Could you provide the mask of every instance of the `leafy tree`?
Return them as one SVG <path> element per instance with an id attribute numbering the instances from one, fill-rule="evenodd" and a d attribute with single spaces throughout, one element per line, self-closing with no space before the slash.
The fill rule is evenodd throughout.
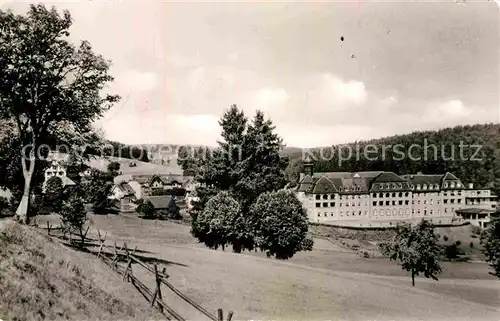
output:
<path id="1" fill-rule="evenodd" d="M 255 204 L 252 205 L 251 212 L 251 221 L 249 228 L 254 231 L 257 246 L 269 256 L 274 256 L 278 259 L 289 259 L 298 251 L 312 250 L 313 241 L 306 238 L 308 230 L 308 225 L 307 214 L 301 203 L 293 192 L 284 190 L 274 192 L 267 192 L 259 196 Z"/>
<path id="2" fill-rule="evenodd" d="M 169 202 L 167 210 L 169 220 L 170 219 L 178 220 L 182 218 L 181 214 L 180 213 L 180 209 L 176 203 L 175 199 L 176 198 L 172 197 Z"/>
<path id="3" fill-rule="evenodd" d="M 3 211 L 9 208 L 9 201 L 6 197 L 0 196 L 0 215 L 1 215 Z"/>
<path id="4" fill-rule="evenodd" d="M 105 172 L 100 171 L 96 169 L 92 169 L 90 176 L 85 182 L 82 182 L 83 189 L 85 190 L 85 200 L 90 203 L 92 203 L 92 209 L 94 213 L 99 214 L 106 214 L 112 211 L 113 203 L 111 199 L 109 199 L 113 185 L 113 177 L 111 173 Z"/>
<path id="5" fill-rule="evenodd" d="M 455 259 L 458 257 L 459 251 L 457 246 L 454 242 L 453 244 L 449 244 L 445 246 L 445 254 L 447 259 L 450 260 Z"/>
<path id="6" fill-rule="evenodd" d="M 84 228 L 85 224 L 88 220 L 88 218 L 84 206 L 83 200 L 78 193 L 77 193 L 70 196 L 69 200 L 64 202 L 60 213 L 61 219 L 63 224 L 69 232 L 71 237 L 72 231 L 76 231 L 81 240 L 81 246 L 85 245 L 84 244 L 88 229 L 86 231 Z"/>
<path id="7" fill-rule="evenodd" d="M 412 285 L 415 286 L 415 277 L 422 273 L 427 278 L 431 278 L 437 281 L 438 277 L 442 270 L 438 258 L 441 252 L 438 243 L 438 238 L 434 233 L 434 227 L 423 219 L 418 225 L 414 226 L 407 224 L 398 225 L 393 238 L 391 242 L 379 244 L 382 254 L 389 256 L 390 259 L 398 262 L 405 271 L 411 272 L 412 281 Z"/>
<path id="8" fill-rule="evenodd" d="M 117 162 L 111 162 L 107 165 L 107 169 L 110 174 L 115 177 L 116 176 L 119 174 L 121 164 Z"/>
<path id="9" fill-rule="evenodd" d="M 493 271 L 489 273 L 499 278 L 500 278 L 500 216 L 492 218 L 489 226 L 481 235 L 480 241 L 483 248 L 482 250 L 490 267 Z"/>
<path id="10" fill-rule="evenodd" d="M 240 204 L 226 191 L 222 191 L 208 201 L 203 211 L 199 213 L 193 225 L 192 232 L 193 236 L 197 237 L 199 241 L 204 243 L 208 247 L 212 249 L 217 249 L 220 247 L 224 250 L 227 245 L 233 243 L 234 239 L 242 239 L 241 234 L 246 232 L 244 219 L 241 210 Z"/>
<path id="11" fill-rule="evenodd" d="M 20 159 L 24 181 L 22 198 L 16 213 L 20 221 L 27 223 L 30 194 L 37 164 L 39 148 L 50 139 L 55 127 L 62 122 L 66 122 L 74 126 L 80 134 L 92 131 L 92 123 L 120 98 L 114 95 L 100 95 L 105 85 L 114 79 L 108 74 L 110 63 L 100 56 L 94 53 L 89 43 L 85 40 L 77 47 L 68 41 L 69 29 L 72 23 L 70 13 L 65 10 L 61 16 L 55 8 L 47 9 L 43 4 L 31 5 L 27 15 L 17 15 L 10 11 L 0 11 L 0 96 L 0 119 L 14 121 L 17 144 L 23 147 L 17 151 L 22 153 Z"/>
<path id="12" fill-rule="evenodd" d="M 45 192 L 43 196 L 43 205 L 51 207 L 53 212 L 58 213 L 62 209 L 64 192 L 64 188 L 63 183 L 61 178 L 57 176 L 51 176 L 47 181 L 45 188 Z"/>
<path id="13" fill-rule="evenodd" d="M 147 219 L 151 219 L 154 218 L 155 210 L 154 205 L 148 200 L 145 201 L 140 203 L 137 208 L 137 212 L 138 212 L 144 215 L 142 216 Z"/>

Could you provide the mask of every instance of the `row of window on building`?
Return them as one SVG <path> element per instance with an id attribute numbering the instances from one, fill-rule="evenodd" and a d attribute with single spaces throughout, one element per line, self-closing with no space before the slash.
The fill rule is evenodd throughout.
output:
<path id="1" fill-rule="evenodd" d="M 398 206 L 396 205 L 402 206 L 403 204 L 407 206 L 409 205 L 409 200 L 393 200 L 391 201 L 388 200 L 384 201 L 373 201 L 371 206 Z M 336 203 L 334 202 L 316 202 L 314 207 L 335 207 Z M 430 205 L 434 205 L 434 199 L 428 200 L 412 200 L 412 205 L 418 204 L 419 206 L 422 202 L 425 205 L 429 204 Z M 442 204 L 462 204 L 462 199 L 444 199 Z M 346 203 L 339 203 L 339 207 L 343 207 L 343 204 L 345 204 L 345 207 L 356 206 L 356 202 L 348 202 Z M 440 200 L 436 200 L 436 204 L 438 205 L 441 203 Z M 357 206 L 361 206 L 361 202 L 357 202 Z M 364 206 L 368 205 L 365 201 Z"/>
<path id="2" fill-rule="evenodd" d="M 397 193 L 393 192 L 391 193 L 375 193 L 371 194 L 372 198 L 382 198 L 409 197 L 409 192 L 401 192 Z M 339 200 L 360 199 L 369 197 L 369 195 L 341 195 Z M 322 200 L 335 199 L 335 194 L 316 194 L 315 197 L 316 200 Z M 461 196 L 463 192 L 459 191 L 452 191 L 450 192 L 443 192 L 442 195 L 445 196 Z M 413 194 L 413 198 L 418 197 L 418 195 Z"/>
<path id="3" fill-rule="evenodd" d="M 391 209 L 393 210 L 387 209 L 389 210 L 382 210 L 378 211 L 373 209 L 373 216 L 387 216 L 410 215 L 410 209 L 403 210 L 399 209 Z M 441 210 L 439 209 L 436 210 L 432 209 L 425 209 L 423 210 L 419 209 L 411 210 L 412 215 L 416 214 L 421 216 L 422 212 L 424 216 L 431 215 L 441 215 Z M 368 216 L 368 211 L 345 211 L 346 216 L 361 216 L 364 212 L 364 216 Z M 443 213 L 453 213 L 455 209 L 453 208 L 449 209 L 445 208 Z M 324 212 L 322 216 L 327 217 L 329 213 L 331 217 L 335 216 L 333 212 Z M 339 212 L 340 217 L 344 217 L 344 211 Z M 320 218 L 322 213 L 318 213 L 317 216 Z"/>

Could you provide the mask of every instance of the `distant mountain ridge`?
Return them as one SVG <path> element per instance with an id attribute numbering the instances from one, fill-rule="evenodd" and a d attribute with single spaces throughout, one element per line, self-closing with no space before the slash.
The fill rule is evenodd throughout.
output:
<path id="1" fill-rule="evenodd" d="M 391 171 L 401 175 L 421 172 L 425 174 L 436 174 L 451 172 L 456 175 L 465 182 L 471 182 L 481 186 L 489 186 L 500 179 L 500 125 L 494 123 L 450 127 L 438 130 L 416 131 L 408 134 L 398 135 L 350 143 L 310 149 L 315 160 L 313 169 L 320 172 L 339 171 Z M 297 151 L 293 151 L 293 158 L 302 157 L 297 155 Z M 349 156 L 349 149 L 353 155 Z"/>

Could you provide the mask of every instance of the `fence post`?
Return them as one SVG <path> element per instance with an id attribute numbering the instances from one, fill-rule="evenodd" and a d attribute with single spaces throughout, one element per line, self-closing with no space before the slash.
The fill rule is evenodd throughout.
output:
<path id="1" fill-rule="evenodd" d="M 115 256 L 112 262 L 112 264 L 116 269 L 117 267 L 118 254 L 117 249 L 116 240 L 115 238 L 114 247 Z"/>
<path id="2" fill-rule="evenodd" d="M 51 224 L 50 226 L 49 222 L 47 222 L 47 228 L 48 234 L 50 237 Z"/>
<path id="3" fill-rule="evenodd" d="M 129 254 L 128 247 L 127 249 L 126 243 L 124 243 L 124 247 L 126 252 L 127 260 L 127 265 L 124 274 L 123 279 L 125 282 L 126 278 L 128 282 L 130 278 L 128 274 L 130 269 L 131 272 L 131 266 L 132 260 Z"/>
<path id="4" fill-rule="evenodd" d="M 159 301 L 160 300 L 162 300 L 161 287 L 161 281 L 158 272 L 157 264 L 155 264 L 154 267 L 155 274 L 156 288 L 152 301 L 152 306 L 154 306 L 155 301 L 158 296 Z M 159 305 L 159 310 L 160 308 L 161 313 L 163 313 L 163 309 L 162 305 Z"/>
<path id="5" fill-rule="evenodd" d="M 219 308 L 218 311 L 218 321 L 224 321 L 223 318 L 223 310 Z"/>

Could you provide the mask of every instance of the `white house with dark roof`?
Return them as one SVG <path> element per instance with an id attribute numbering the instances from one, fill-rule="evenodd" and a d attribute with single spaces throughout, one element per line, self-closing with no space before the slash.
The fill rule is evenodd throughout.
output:
<path id="1" fill-rule="evenodd" d="M 490 213 L 495 211 L 495 204 L 494 199 L 489 190 L 480 190 L 468 188 L 454 175 L 450 173 L 434 175 L 417 174 L 400 176 L 392 172 L 334 172 L 314 173 L 312 169 L 313 165 L 311 161 L 304 161 L 304 171 L 301 175 L 296 191 L 299 199 L 305 208 L 310 222 L 349 226 L 377 227 L 392 226 L 401 221 L 418 221 L 422 219 L 426 219 L 436 224 L 448 224 L 464 220 L 464 215 L 458 215 L 459 210 L 477 208 Z"/>
<path id="2" fill-rule="evenodd" d="M 43 191 L 47 182 L 51 177 L 57 177 L 61 178 L 63 187 L 68 187 L 76 185 L 75 182 L 70 179 L 67 175 L 66 165 L 69 157 L 69 155 L 67 154 L 55 152 L 50 152 L 46 160 L 50 162 L 49 167 L 45 171 L 44 176 L 44 181 L 42 187 Z"/>

